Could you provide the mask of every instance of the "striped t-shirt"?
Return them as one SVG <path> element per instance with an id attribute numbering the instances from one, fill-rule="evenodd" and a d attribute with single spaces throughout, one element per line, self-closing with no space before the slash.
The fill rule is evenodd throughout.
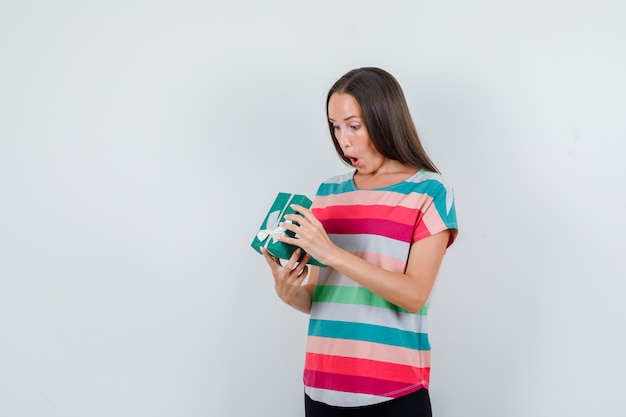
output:
<path id="1" fill-rule="evenodd" d="M 430 347 L 427 331 L 428 302 L 419 313 L 412 314 L 383 299 L 334 269 L 329 267 L 320 269 L 313 298 L 308 332 L 304 376 L 305 391 L 312 399 L 336 406 L 361 406 L 379 403 L 414 392 L 429 385 L 430 363 Z M 335 244 L 375 265 L 394 272 L 404 273 L 412 243 L 447 229 L 455 229 L 449 244 L 456 238 L 457 223 L 452 188 L 442 175 L 422 170 L 400 183 L 379 189 L 361 190 L 354 185 L 353 172 L 332 178 L 320 185 L 312 206 L 312 211 Z"/>

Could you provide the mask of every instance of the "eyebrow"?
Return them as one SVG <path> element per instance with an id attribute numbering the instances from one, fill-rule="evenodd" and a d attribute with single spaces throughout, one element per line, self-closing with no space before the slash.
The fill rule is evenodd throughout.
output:
<path id="1" fill-rule="evenodd" d="M 354 118 L 358 118 L 361 116 L 353 115 L 351 116 L 349 116 L 342 121 L 347 121 Z M 329 121 L 334 122 L 335 120 L 329 117 L 328 119 Z"/>

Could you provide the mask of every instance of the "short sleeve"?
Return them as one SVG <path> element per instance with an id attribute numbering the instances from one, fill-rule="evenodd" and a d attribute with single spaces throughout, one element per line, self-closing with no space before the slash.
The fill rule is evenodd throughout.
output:
<path id="1" fill-rule="evenodd" d="M 451 230 L 450 239 L 448 243 L 448 247 L 453 244 L 458 234 L 458 228 L 455 204 L 454 193 L 451 185 L 446 178 L 438 174 L 432 174 L 432 177 L 424 180 L 421 185 L 420 192 L 424 194 L 414 229 L 413 242 L 416 242 L 420 240 L 446 230 Z"/>

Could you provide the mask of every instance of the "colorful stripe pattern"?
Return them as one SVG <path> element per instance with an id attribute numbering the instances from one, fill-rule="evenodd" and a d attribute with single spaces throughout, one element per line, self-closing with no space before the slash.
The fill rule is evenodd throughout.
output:
<path id="1" fill-rule="evenodd" d="M 330 267 L 320 269 L 310 314 L 304 375 L 305 391 L 312 399 L 336 406 L 361 406 L 375 404 L 405 395 L 423 388 L 428 388 L 430 372 L 430 347 L 427 329 L 428 302 L 417 314 L 412 314 L 378 296 Z M 332 178 L 321 185 L 312 206 L 312 212 L 321 221 L 330 237 L 337 245 L 376 265 L 395 272 L 404 273 L 412 243 L 447 229 L 457 229 L 456 215 L 452 190 L 445 178 L 439 174 L 420 171 L 403 182 L 386 188 L 362 191 L 354 186 L 353 172 Z"/>

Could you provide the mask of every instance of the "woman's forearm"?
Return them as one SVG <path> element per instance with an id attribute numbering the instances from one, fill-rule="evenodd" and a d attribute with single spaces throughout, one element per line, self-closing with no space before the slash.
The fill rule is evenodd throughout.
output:
<path id="1" fill-rule="evenodd" d="M 313 292 L 314 290 L 314 284 L 306 284 L 302 285 L 296 292 L 295 291 L 289 299 L 282 299 L 284 302 L 293 308 L 306 314 L 309 314 L 311 309 Z"/>

